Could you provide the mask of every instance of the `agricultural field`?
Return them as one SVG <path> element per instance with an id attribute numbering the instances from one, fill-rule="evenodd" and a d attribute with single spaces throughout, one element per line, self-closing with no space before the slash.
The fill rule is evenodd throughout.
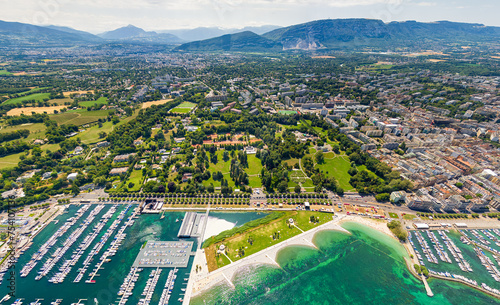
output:
<path id="1" fill-rule="evenodd" d="M 108 99 L 105 97 L 100 97 L 98 100 L 94 101 L 88 101 L 78 102 L 79 106 L 86 107 L 91 107 L 98 104 L 103 104 L 107 105 L 108 103 Z"/>
<path id="2" fill-rule="evenodd" d="M 11 75 L 11 73 L 6 70 L 0 70 L 0 75 Z"/>
<path id="3" fill-rule="evenodd" d="M 189 102 L 184 102 L 173 109 L 169 112 L 182 114 L 189 113 L 196 105 L 196 104 Z"/>
<path id="4" fill-rule="evenodd" d="M 23 155 L 26 153 L 17 153 L 19 154 L 14 154 L 3 157 L 0 158 L 0 170 L 12 168 L 16 167 L 20 160 L 21 155 Z"/>
<path id="5" fill-rule="evenodd" d="M 54 110 L 59 112 L 62 108 L 63 109 L 68 107 L 64 105 L 58 105 L 60 106 L 39 107 L 33 107 L 15 108 L 8 111 L 7 114 L 9 116 L 19 116 L 23 114 L 26 115 L 31 115 L 34 113 L 41 114 L 45 113 L 50 114 L 54 114 Z"/>
<path id="6" fill-rule="evenodd" d="M 145 109 L 155 105 L 161 105 L 166 103 L 173 100 L 171 99 L 164 99 L 166 100 L 162 100 L 156 101 L 146 102 L 142 104 L 142 109 Z"/>
<path id="7" fill-rule="evenodd" d="M 90 111 L 79 109 L 80 110 L 70 111 L 60 114 L 50 115 L 50 119 L 55 121 L 59 124 L 73 124 L 79 126 L 98 121 L 99 118 L 106 118 L 109 112 L 108 110 L 104 110 Z"/>
<path id="8" fill-rule="evenodd" d="M 25 139 L 21 139 L 21 140 L 29 142 L 33 141 L 35 139 L 44 137 L 46 129 L 46 126 L 42 123 L 37 123 L 35 124 L 25 124 L 13 126 L 7 126 L 3 127 L 0 129 L 0 133 L 6 133 L 13 132 L 19 130 L 29 130 L 30 132 L 29 136 Z"/>
<path id="9" fill-rule="evenodd" d="M 36 93 L 16 98 L 10 99 L 4 102 L 3 105 L 8 105 L 21 103 L 25 101 L 34 100 L 37 102 L 42 101 L 45 99 L 49 99 L 50 93 Z"/>
<path id="10" fill-rule="evenodd" d="M 73 94 L 83 94 L 92 93 L 92 95 L 94 91 L 92 90 L 88 90 L 90 91 L 71 91 L 63 92 L 63 95 L 67 97 L 68 97 Z"/>

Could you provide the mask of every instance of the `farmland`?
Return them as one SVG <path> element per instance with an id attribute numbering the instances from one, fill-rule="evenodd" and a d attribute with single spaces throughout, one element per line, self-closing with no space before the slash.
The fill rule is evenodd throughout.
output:
<path id="1" fill-rule="evenodd" d="M 59 106 L 39 107 L 34 107 L 16 108 L 12 109 L 7 112 L 7 115 L 12 116 L 20 116 L 21 114 L 30 115 L 33 113 L 37 113 L 40 114 L 45 113 L 50 114 L 54 113 L 54 110 L 59 111 L 62 109 L 66 108 L 68 106 L 60 105 Z"/>
<path id="2" fill-rule="evenodd" d="M 78 126 L 87 124 L 92 122 L 96 122 L 100 118 L 107 118 L 109 111 L 107 110 L 90 111 L 84 110 L 77 110 L 75 111 L 70 111 L 60 114 L 50 115 L 50 119 L 55 121 L 59 124 L 73 124 Z"/>
<path id="3" fill-rule="evenodd" d="M 79 102 L 78 104 L 83 107 L 91 107 L 95 105 L 102 104 L 108 105 L 108 101 L 106 97 L 101 97 L 95 101 L 87 101 Z"/>
<path id="4" fill-rule="evenodd" d="M 156 101 L 146 102 L 142 104 L 142 109 L 145 109 L 155 105 L 161 105 L 166 103 L 172 100 L 173 99 L 164 99 L 166 100 L 162 100 Z"/>
<path id="5" fill-rule="evenodd" d="M 50 93 L 36 93 L 32 94 L 16 98 L 10 99 L 6 101 L 3 103 L 4 105 L 17 104 L 21 103 L 25 101 L 35 100 L 35 102 L 41 102 L 45 99 L 49 100 Z"/>

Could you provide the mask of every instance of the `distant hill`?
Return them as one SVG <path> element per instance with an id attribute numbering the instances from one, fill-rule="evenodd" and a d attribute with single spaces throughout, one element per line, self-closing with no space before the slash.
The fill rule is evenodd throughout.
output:
<path id="1" fill-rule="evenodd" d="M 59 31 L 78 35 L 84 39 L 91 41 L 102 41 L 102 38 L 87 32 L 74 29 L 69 27 L 59 26 L 50 25 L 44 27 L 47 28 Z"/>
<path id="2" fill-rule="evenodd" d="M 103 41 L 100 38 L 91 34 L 74 30 L 77 32 L 64 31 L 55 28 L 38 26 L 15 22 L 10 22 L 0 21 L 0 46 L 37 46 L 41 45 L 62 46 L 93 43 Z"/>
<path id="3" fill-rule="evenodd" d="M 463 41 L 494 41 L 500 38 L 500 27 L 488 27 L 478 24 L 457 23 L 444 21 L 429 23 L 423 23 L 415 21 L 384 23 L 380 20 L 360 19 L 335 19 L 333 20 L 320 20 L 279 29 L 263 34 L 263 37 L 276 41 L 282 44 L 285 50 L 292 49 L 312 50 L 323 48 L 354 48 L 366 46 L 384 46 L 388 47 L 397 46 L 408 47 L 422 45 L 428 43 L 447 43 Z"/>
<path id="4" fill-rule="evenodd" d="M 154 43 L 178 44 L 184 42 L 186 42 L 173 34 L 165 33 L 157 33 L 153 31 L 148 32 L 140 28 L 136 27 L 132 25 L 128 25 L 128 26 L 116 29 L 112 31 L 107 32 L 97 35 L 100 37 L 109 40 L 116 40 L 133 42 Z"/>
<path id="5" fill-rule="evenodd" d="M 220 36 L 229 34 L 233 34 L 241 32 L 250 31 L 260 35 L 273 30 L 280 28 L 279 26 L 269 25 L 263 25 L 265 26 L 251 27 L 246 27 L 242 29 L 231 28 L 229 29 L 224 29 L 216 27 L 200 27 L 192 29 L 169 30 L 159 31 L 162 33 L 169 33 L 177 36 L 182 39 L 186 41 L 193 41 L 204 40 Z"/>
<path id="6" fill-rule="evenodd" d="M 249 31 L 233 34 L 229 34 L 214 38 L 205 40 L 186 43 L 174 49 L 177 51 L 266 51 L 270 51 L 274 50 L 278 51 L 282 49 L 282 45 L 272 40 L 263 37 Z"/>

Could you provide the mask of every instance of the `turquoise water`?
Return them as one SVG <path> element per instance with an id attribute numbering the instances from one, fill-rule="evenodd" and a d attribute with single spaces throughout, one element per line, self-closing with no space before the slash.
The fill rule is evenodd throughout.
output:
<path id="1" fill-rule="evenodd" d="M 100 304 L 113 304 L 119 299 L 117 293 L 125 277 L 128 273 L 143 243 L 149 240 L 178 240 L 176 236 L 182 222 L 176 222 L 176 219 L 182 219 L 184 212 L 172 213 L 166 213 L 163 220 L 158 214 L 150 215 L 141 215 L 132 226 L 126 229 L 127 237 L 122 244 L 116 256 L 111 257 L 111 262 L 105 263 L 99 273 L 95 284 L 87 284 L 85 281 L 104 251 L 107 249 L 113 237 L 109 239 L 102 251 L 97 255 L 80 283 L 73 283 L 81 264 L 94 245 L 98 241 L 125 206 L 120 204 L 114 217 L 109 221 L 91 245 L 72 269 L 64 282 L 60 284 L 54 284 L 47 281 L 51 275 L 58 271 L 65 259 L 69 259 L 73 252 L 71 248 L 52 270 L 48 276 L 36 282 L 35 278 L 36 274 L 45 261 L 55 250 L 87 216 L 94 207 L 90 208 L 76 224 L 75 226 L 66 232 L 38 265 L 33 269 L 28 277 L 24 278 L 17 276 L 16 283 L 16 298 L 24 298 L 24 304 L 28 304 L 36 299 L 44 299 L 40 304 L 47 304 L 56 299 L 63 299 L 63 304 L 70 304 L 81 299 L 88 299 L 82 304 L 93 304 L 94 297 L 98 300 Z M 34 239 L 34 243 L 27 252 L 21 256 L 16 266 L 19 271 L 39 248 L 68 218 L 73 216 L 80 207 L 72 205 L 68 207 L 68 213 L 58 217 L 59 224 L 51 223 Z M 181 304 L 178 300 L 184 293 L 180 290 L 187 284 L 183 280 L 188 275 L 192 262 L 192 257 L 188 269 L 179 269 L 178 278 L 175 285 L 170 304 Z M 141 273 L 133 294 L 127 304 L 137 304 L 149 275 L 150 269 L 145 268 Z M 165 269 L 162 273 L 155 291 L 153 302 L 158 301 L 167 278 L 169 269 Z M 74 244 L 72 248 L 76 248 L 84 238 L 92 231 L 93 225 L 91 225 Z M 95 223 L 112 207 L 108 204 L 96 217 Z M 2 284 L 0 288 L 0 298 L 7 294 L 8 288 Z M 6 304 L 12 304 L 15 299 L 11 298 Z M 129 209 L 127 215 L 131 215 L 133 209 Z M 123 221 L 116 231 L 121 227 Z"/>
<path id="2" fill-rule="evenodd" d="M 70 304 L 81 299 L 87 299 L 82 304 L 94 304 L 94 297 L 101 304 L 115 304 L 118 300 L 118 294 L 119 288 L 130 269 L 142 245 L 148 240 L 165 241 L 178 240 L 177 235 L 185 212 L 167 212 L 162 220 L 158 214 L 146 214 L 139 217 L 132 226 L 126 229 L 127 237 L 123 242 L 116 256 L 111 257 L 111 261 L 104 264 L 102 269 L 98 272 L 99 276 L 94 278 L 97 283 L 91 284 L 85 283 L 102 254 L 109 246 L 119 228 L 123 225 L 124 221 L 120 224 L 99 254 L 94 259 L 80 283 L 73 283 L 78 270 L 93 247 L 101 238 L 117 217 L 127 206 L 118 204 L 117 210 L 76 264 L 68 275 L 62 284 L 54 284 L 47 281 L 51 276 L 57 272 L 65 260 L 70 258 L 76 248 L 86 236 L 92 232 L 94 226 L 112 206 L 107 204 L 91 224 L 46 277 L 36 282 L 35 276 L 42 265 L 51 255 L 84 220 L 97 205 L 92 205 L 73 227 L 68 230 L 49 251 L 26 278 L 16 277 L 16 297 L 2 304 L 12 304 L 16 298 L 24 298 L 23 304 L 28 304 L 42 298 L 41 304 L 48 304 L 57 299 L 63 299 L 62 304 Z M 81 206 L 69 205 L 66 213 L 57 217 L 59 223 L 52 222 L 34 238 L 33 244 L 20 258 L 16 266 L 18 275 L 21 269 L 39 248 L 44 243 L 62 226 L 67 219 L 74 216 Z M 182 304 L 179 300 L 185 294 L 182 290 L 188 284 L 184 279 L 188 278 L 192 263 L 192 256 L 187 269 L 178 269 L 177 278 L 169 304 Z M 217 212 L 210 215 L 241 225 L 251 220 L 266 216 L 262 213 L 252 213 Z M 145 268 L 140 274 L 132 295 L 126 304 L 137 304 L 146 285 L 151 269 Z M 157 304 L 168 276 L 169 268 L 165 268 L 161 274 L 152 299 L 151 304 Z M 7 279 L 0 288 L 0 299 L 8 293 Z M 193 251 L 197 246 L 196 239 L 188 239 L 194 242 Z M 134 206 L 127 213 L 127 217 L 133 213 Z"/>
<path id="3" fill-rule="evenodd" d="M 431 280 L 429 284 L 435 295 L 434 297 L 427 297 L 423 284 L 409 273 L 404 262 L 405 250 L 397 241 L 377 231 L 356 223 L 346 223 L 342 226 L 352 233 L 351 235 L 335 231 L 324 231 L 316 234 L 314 242 L 320 250 L 306 247 L 287 247 L 279 253 L 277 260 L 281 267 L 257 266 L 241 270 L 233 280 L 236 287 L 233 291 L 226 283 L 219 285 L 192 300 L 192 305 L 213 304 L 374 304 L 500 304 L 500 301 L 478 291 L 457 283 L 439 280 Z"/>

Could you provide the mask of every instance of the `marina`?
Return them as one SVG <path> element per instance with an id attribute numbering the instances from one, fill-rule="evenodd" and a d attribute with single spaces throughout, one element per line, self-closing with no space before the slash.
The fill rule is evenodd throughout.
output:
<path id="1" fill-rule="evenodd" d="M 177 265 L 176 274 L 185 277 L 189 272 L 193 259 L 191 251 L 195 244 L 195 240 L 176 241 L 181 222 L 177 219 L 183 219 L 185 212 L 167 212 L 161 220 L 157 214 L 146 214 L 140 215 L 138 205 L 96 204 L 86 204 L 80 205 L 72 204 L 67 206 L 67 213 L 60 214 L 53 220 L 37 235 L 19 258 L 19 275 L 16 296 L 11 298 L 6 297 L 1 304 L 85 304 L 154 304 L 158 303 L 169 274 Z M 150 241 L 158 242 L 170 239 L 173 246 L 170 261 L 175 263 L 137 267 L 133 266 L 143 245 Z M 169 304 L 182 304 L 179 300 L 184 293 L 180 284 L 174 286 L 172 281 L 169 292 Z M 142 295 L 148 282 L 150 271 L 159 269 L 156 276 L 151 280 L 146 294 Z M 158 257 L 166 248 L 153 249 L 147 259 Z M 7 296 L 7 285 L 0 285 L 0 295 Z M 108 291 L 112 286 L 113 299 L 99 292 Z M 31 272 L 38 267 L 37 273 Z M 129 271 L 132 275 L 127 278 Z"/>
<path id="2" fill-rule="evenodd" d="M 491 247 L 497 247 L 496 243 L 500 236 L 498 229 L 463 229 L 453 232 L 446 230 L 411 231 L 409 234 L 409 241 L 413 248 L 421 265 L 425 266 L 421 252 L 426 258 L 427 262 L 434 264 L 428 268 L 430 274 L 436 277 L 459 281 L 467 284 L 473 287 L 477 287 L 485 290 L 491 294 L 500 295 L 496 292 L 499 287 L 498 282 L 500 282 L 500 272 L 498 268 L 500 261 L 500 257 L 497 253 L 498 250 Z M 439 262 L 435 257 L 440 257 Z M 432 243 L 432 247 L 428 246 Z"/>

